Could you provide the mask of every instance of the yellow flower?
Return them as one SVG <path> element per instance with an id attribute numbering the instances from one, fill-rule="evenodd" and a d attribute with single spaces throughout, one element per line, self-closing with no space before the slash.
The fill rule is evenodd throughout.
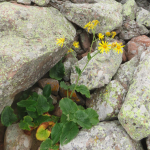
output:
<path id="1" fill-rule="evenodd" d="M 118 55 L 120 51 L 122 54 L 123 50 L 122 52 L 122 47 L 124 47 L 124 45 L 122 46 L 121 47 L 122 43 L 117 43 L 117 45 L 115 49 L 114 50 L 118 52 Z"/>
<path id="2" fill-rule="evenodd" d="M 61 39 L 57 39 L 57 43 L 56 44 L 60 45 L 62 48 L 65 40 L 65 38 L 59 38 Z"/>
<path id="3" fill-rule="evenodd" d="M 86 28 L 88 29 L 88 33 L 90 29 L 94 29 L 94 25 L 90 22 L 88 23 L 83 27 Z"/>
<path id="4" fill-rule="evenodd" d="M 79 42 L 75 41 L 74 40 L 73 45 L 75 48 L 79 48 Z"/>
<path id="5" fill-rule="evenodd" d="M 111 48 L 113 48 L 117 46 L 117 41 L 116 43 L 112 43 L 111 46 Z"/>
<path id="6" fill-rule="evenodd" d="M 100 24 L 98 20 L 93 20 L 92 23 L 94 23 L 94 28 L 97 24 L 101 25 Z"/>
<path id="7" fill-rule="evenodd" d="M 105 36 L 101 33 L 98 34 L 99 40 L 101 39 L 101 41 L 104 37 Z"/>
<path id="8" fill-rule="evenodd" d="M 70 48 L 67 53 L 71 52 L 75 51 Z"/>
<path id="9" fill-rule="evenodd" d="M 101 46 L 98 47 L 98 51 L 99 49 L 102 54 L 104 51 L 107 53 L 109 52 L 110 48 L 111 45 L 108 45 L 108 42 L 104 41 L 106 42 L 102 41 L 103 42 L 98 44 Z"/>
<path id="10" fill-rule="evenodd" d="M 110 36 L 112 34 L 110 32 L 106 32 L 105 34 L 106 36 Z"/>
<path id="11" fill-rule="evenodd" d="M 114 31 L 111 32 L 112 37 L 113 39 L 116 35 L 116 32 Z"/>

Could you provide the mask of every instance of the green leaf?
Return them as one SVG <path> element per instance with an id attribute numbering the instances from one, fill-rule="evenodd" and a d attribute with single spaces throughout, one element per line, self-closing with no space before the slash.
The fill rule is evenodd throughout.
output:
<path id="1" fill-rule="evenodd" d="M 32 100 L 37 101 L 38 95 L 36 92 L 34 92 L 31 94 Z"/>
<path id="2" fill-rule="evenodd" d="M 75 66 L 76 72 L 79 74 L 77 75 L 81 75 L 81 71 L 79 67 L 77 66 Z"/>
<path id="3" fill-rule="evenodd" d="M 37 118 L 38 117 L 38 113 L 36 112 L 31 111 L 27 111 L 28 115 L 32 118 Z"/>
<path id="4" fill-rule="evenodd" d="M 56 123 L 52 129 L 51 136 L 51 138 L 53 142 L 53 144 L 55 144 L 60 140 L 60 136 L 62 132 L 63 124 L 64 123 Z"/>
<path id="5" fill-rule="evenodd" d="M 90 123 L 93 125 L 97 125 L 97 124 L 99 121 L 98 116 L 99 118 L 99 116 L 96 111 L 91 108 L 87 108 L 85 111 L 86 115 L 87 113 L 90 120 Z"/>
<path id="6" fill-rule="evenodd" d="M 79 105 L 78 104 L 78 109 L 81 110 L 85 110 L 85 108 L 83 106 Z"/>
<path id="7" fill-rule="evenodd" d="M 75 84 L 73 84 L 69 86 L 70 91 L 71 90 L 74 90 L 75 86 Z"/>
<path id="8" fill-rule="evenodd" d="M 22 119 L 19 124 L 19 127 L 24 130 L 29 130 L 30 131 L 31 130 L 30 127 L 34 127 L 34 123 L 32 121 L 34 120 L 29 116 L 25 116 L 23 121 Z"/>
<path id="9" fill-rule="evenodd" d="M 53 100 L 50 96 L 49 98 L 48 96 L 47 101 L 49 104 L 49 108 L 50 106 L 49 111 L 53 111 L 54 109 Z"/>
<path id="10" fill-rule="evenodd" d="M 50 150 L 48 149 L 58 150 L 59 148 L 59 146 L 57 145 L 52 145 L 52 140 L 48 138 L 46 140 L 42 142 L 40 146 L 40 150 Z"/>
<path id="11" fill-rule="evenodd" d="M 87 55 L 88 60 L 90 61 L 92 57 L 91 56 L 89 52 Z"/>
<path id="12" fill-rule="evenodd" d="M 80 110 L 76 111 L 76 113 L 74 115 L 78 124 L 82 127 L 87 128 L 85 129 L 90 129 L 92 127 L 92 123 L 91 125 L 90 120 L 88 116 L 85 112 L 85 110 Z"/>
<path id="13" fill-rule="evenodd" d="M 17 113 L 18 117 L 20 120 L 24 118 L 23 117 L 27 115 L 26 108 L 25 107 L 21 107 L 17 106 Z"/>
<path id="14" fill-rule="evenodd" d="M 51 69 L 49 73 L 49 76 L 54 79 L 59 80 L 61 80 L 63 78 L 65 70 L 64 65 L 62 62 L 62 60 L 60 61 L 52 68 Z"/>
<path id="15" fill-rule="evenodd" d="M 27 111 L 37 112 L 36 111 L 36 107 L 37 103 L 34 105 L 32 105 L 28 107 L 26 107 Z"/>
<path id="16" fill-rule="evenodd" d="M 47 122 L 52 121 L 52 117 L 51 119 L 50 116 L 42 115 L 34 119 L 34 123 L 37 125 L 39 125 L 43 123 L 43 122 Z"/>
<path id="17" fill-rule="evenodd" d="M 57 123 L 59 121 L 60 117 L 52 115 L 51 118 L 54 123 Z"/>
<path id="18" fill-rule="evenodd" d="M 47 84 L 43 89 L 43 94 L 47 99 L 51 94 L 51 88 L 50 84 Z"/>
<path id="19" fill-rule="evenodd" d="M 88 88 L 84 85 L 81 85 L 76 87 L 76 91 L 79 92 L 84 95 L 88 98 L 90 98 L 90 92 Z"/>
<path id="20" fill-rule="evenodd" d="M 3 125 L 8 127 L 9 126 L 16 121 L 17 121 L 17 117 L 14 113 L 13 109 L 9 106 L 6 106 L 3 110 L 1 116 L 1 121 Z"/>
<path id="21" fill-rule="evenodd" d="M 60 144 L 63 145 L 68 143 L 73 139 L 74 139 L 77 134 L 78 134 L 79 130 L 77 125 L 73 122 L 67 122 L 63 127 L 61 136 L 60 137 Z"/>
<path id="22" fill-rule="evenodd" d="M 62 113 L 66 115 L 71 113 L 75 113 L 78 109 L 77 104 L 70 99 L 68 98 L 64 98 L 60 100 L 59 104 L 60 108 L 62 111 Z"/>
<path id="23" fill-rule="evenodd" d="M 36 105 L 36 101 L 29 99 L 25 100 L 22 100 L 16 104 L 20 107 L 27 107 L 25 108 L 32 106 L 32 105 Z"/>
<path id="24" fill-rule="evenodd" d="M 63 81 L 60 82 L 60 87 L 66 90 L 70 89 L 69 88 L 68 84 L 67 86 L 66 83 Z"/>
<path id="25" fill-rule="evenodd" d="M 67 121 L 67 116 L 63 114 L 61 116 L 60 122 L 62 123 L 66 123 Z"/>
<path id="26" fill-rule="evenodd" d="M 42 95 L 39 95 L 37 101 L 37 109 L 38 115 L 42 115 L 43 113 L 48 112 L 50 108 L 49 103 L 48 103 L 46 98 Z"/>

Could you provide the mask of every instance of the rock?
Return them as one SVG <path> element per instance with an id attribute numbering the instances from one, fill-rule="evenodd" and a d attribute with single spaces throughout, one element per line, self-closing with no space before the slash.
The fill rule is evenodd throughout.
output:
<path id="1" fill-rule="evenodd" d="M 10 125 L 12 126 L 7 127 L 7 129 L 5 133 L 4 145 L 4 149 L 7 150 L 30 150 L 32 144 L 32 140 L 31 136 L 24 134 L 23 130 L 19 128 L 19 123 L 15 124 Z"/>
<path id="2" fill-rule="evenodd" d="M 149 30 L 144 26 L 140 24 L 139 24 L 133 20 L 125 23 L 124 24 L 122 28 L 121 33 L 119 35 L 120 38 L 124 40 L 129 40 L 134 37 L 139 36 L 143 34 L 146 34 L 146 36 L 149 32 Z"/>
<path id="3" fill-rule="evenodd" d="M 95 57 L 92 58 L 83 72 L 79 80 L 78 85 L 84 85 L 90 90 L 104 86 L 104 85 L 109 83 L 112 77 L 116 72 L 120 65 L 122 61 L 122 55 L 120 52 L 119 54 L 114 51 L 115 50 L 110 50 L 110 52 L 108 54 L 104 52 L 103 54 L 98 53 Z M 88 60 L 86 56 L 79 61 L 78 60 L 78 64 L 76 63 L 73 67 L 72 65 L 71 76 L 71 84 L 75 84 L 78 77 L 78 75 L 75 70 L 75 66 L 78 66 L 79 63 L 79 68 L 82 70 L 87 62 Z M 92 56 L 96 53 L 98 52 L 96 47 L 96 50 L 90 55 Z"/>
<path id="4" fill-rule="evenodd" d="M 51 99 L 52 97 L 53 103 L 53 104 L 57 104 L 57 97 L 53 95 L 50 95 Z"/>
<path id="5" fill-rule="evenodd" d="M 76 57 L 76 53 L 74 51 L 74 54 L 70 53 L 66 56 L 65 56 L 64 60 L 63 64 L 64 62 L 65 74 L 63 78 L 65 81 L 69 81 L 70 79 L 71 69 L 72 65 L 76 63 L 78 61 Z"/>
<path id="6" fill-rule="evenodd" d="M 42 89 L 47 85 L 45 84 L 50 84 L 51 88 L 51 93 L 55 95 L 58 95 L 59 88 L 59 84 L 58 80 L 53 79 L 49 78 L 42 78 L 44 79 L 40 79 L 38 82 L 38 84 Z"/>
<path id="7" fill-rule="evenodd" d="M 139 9 L 136 15 L 136 19 L 137 23 L 142 24 L 149 28 L 150 28 L 150 12 L 142 8 L 139 8 Z"/>
<path id="8" fill-rule="evenodd" d="M 76 3 L 94 3 L 94 0 L 71 0 L 71 2 Z"/>
<path id="9" fill-rule="evenodd" d="M 135 19 L 137 10 L 137 6 L 135 0 L 126 0 L 126 2 L 127 3 L 123 4 L 123 11 L 122 11 L 124 19 L 127 20 L 134 20 Z"/>
<path id="10" fill-rule="evenodd" d="M 50 7 L 49 8 L 43 7 L 39 7 L 27 6 L 14 3 L 4 2 L 0 4 L 0 16 L 1 20 L 0 29 L 0 46 L 1 44 L 0 51 L 0 67 L 1 65 L 0 74 L 0 114 L 5 106 L 10 106 L 12 103 L 16 94 L 27 89 L 33 85 L 61 59 L 67 51 L 67 48 L 62 48 L 56 44 L 56 39 L 59 38 L 67 37 L 66 42 L 67 46 L 71 45 L 76 34 L 75 29 L 72 24 L 68 22 L 65 18 L 59 11 L 54 8 Z"/>
<path id="11" fill-rule="evenodd" d="M 38 87 L 36 87 L 32 89 L 32 92 L 35 92 L 39 95 L 43 95 L 43 90 L 40 88 Z"/>
<path id="12" fill-rule="evenodd" d="M 149 100 L 150 98 L 150 85 L 149 87 L 150 81 L 150 76 L 149 78 L 150 70 L 150 50 L 146 52 L 145 53 L 145 57 L 142 52 L 143 57 L 140 62 L 137 68 L 134 73 L 133 80 L 131 84 L 124 102 L 119 113 L 118 117 L 119 121 L 130 136 L 133 139 L 137 141 L 142 139 L 150 135 L 150 114 L 149 116 L 150 110 L 149 106 L 150 104 Z"/>
<path id="13" fill-rule="evenodd" d="M 39 6 L 47 6 L 45 5 L 49 4 L 50 0 L 30 0 Z"/>
<path id="14" fill-rule="evenodd" d="M 123 49 L 122 60 L 123 63 L 127 61 L 126 51 L 124 50 Z"/>
<path id="15" fill-rule="evenodd" d="M 150 45 L 150 38 L 144 35 L 140 36 L 139 36 L 132 39 L 127 43 L 126 47 L 127 51 L 127 55 L 126 55 L 129 61 L 130 59 L 137 55 L 139 56 L 137 57 L 140 57 L 142 53 L 143 52 L 147 50 L 147 49 Z"/>
<path id="16" fill-rule="evenodd" d="M 83 28 L 89 21 L 98 20 L 100 23 L 100 27 L 98 24 L 95 31 L 95 33 L 100 33 L 98 32 L 104 33 L 109 31 L 109 32 L 120 27 L 122 24 L 122 5 L 114 0 L 96 0 L 97 3 L 87 4 L 88 3 L 80 4 L 74 4 L 70 2 L 70 3 L 68 2 L 64 3 L 64 5 L 61 11 L 62 14 L 70 21 Z M 88 33 L 92 33 L 91 29 Z"/>
<path id="17" fill-rule="evenodd" d="M 26 5 L 30 5 L 31 4 L 31 0 L 17 0 L 17 3 L 21 3 Z"/>
<path id="18" fill-rule="evenodd" d="M 138 7 L 141 7 L 149 11 L 150 11 L 150 5 L 149 0 L 136 0 L 136 3 Z"/>
<path id="19" fill-rule="evenodd" d="M 61 117 L 62 113 L 62 111 L 59 106 L 59 104 L 56 104 L 54 109 L 52 113 L 52 115 L 54 115 L 60 117 Z"/>
<path id="20" fill-rule="evenodd" d="M 124 88 L 125 88 L 126 92 L 127 92 L 132 81 L 134 72 L 139 63 L 139 59 L 136 57 L 133 58 L 129 61 L 123 64 L 121 64 L 117 72 L 114 76 L 113 79 L 119 81 Z"/>
<path id="21" fill-rule="evenodd" d="M 60 146 L 60 150 L 84 150 L 82 149 L 91 150 L 93 149 L 98 150 L 143 150 L 142 146 L 140 142 L 137 142 L 131 139 L 130 137 L 122 127 L 118 121 L 111 121 L 109 122 L 101 122 L 94 126 L 90 129 L 88 130 L 84 130 L 82 129 L 76 137 L 69 143 L 63 146 Z"/>
<path id="22" fill-rule="evenodd" d="M 90 47 L 91 46 L 90 35 L 85 31 L 81 33 L 80 36 L 80 41 L 82 49 L 86 52 Z"/>
<path id="23" fill-rule="evenodd" d="M 86 100 L 86 106 L 93 109 L 97 112 L 99 116 L 99 120 L 101 121 L 105 120 L 109 120 L 117 118 L 119 111 L 120 110 L 123 103 L 126 90 L 124 88 L 118 81 L 114 80 L 113 80 L 105 87 L 101 89 L 98 89 L 92 94 L 90 99 L 88 100 Z"/>

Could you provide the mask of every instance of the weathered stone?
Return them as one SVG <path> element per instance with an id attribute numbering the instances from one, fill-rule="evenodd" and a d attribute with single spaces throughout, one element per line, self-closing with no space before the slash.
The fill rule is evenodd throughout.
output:
<path id="1" fill-rule="evenodd" d="M 143 52 L 147 50 L 150 45 L 150 38 L 144 35 L 141 36 L 139 36 L 132 39 L 127 43 L 126 47 L 127 51 L 127 55 L 126 55 L 129 61 L 130 60 L 135 56 L 138 55 L 139 59 L 142 53 Z"/>
<path id="2" fill-rule="evenodd" d="M 150 1 L 148 0 L 136 0 L 136 3 L 138 7 L 141 7 L 149 11 L 150 11 L 150 2 L 149 4 Z"/>
<path id="3" fill-rule="evenodd" d="M 85 85 L 89 90 L 102 87 L 104 85 L 109 83 L 112 77 L 116 72 L 120 65 L 122 61 L 122 53 L 117 54 L 114 50 L 110 50 L 110 52 L 101 54 L 100 53 L 99 54 L 96 46 L 96 49 L 91 55 L 92 56 L 96 54 L 97 52 L 98 54 L 90 60 L 87 66 L 83 72 L 79 80 L 78 85 Z M 76 83 L 77 77 L 78 79 L 78 74 L 76 73 L 75 66 L 78 66 L 79 63 L 79 68 L 82 70 L 87 62 L 88 60 L 86 56 L 85 56 L 72 67 L 71 74 L 71 84 L 72 84 Z"/>
<path id="4" fill-rule="evenodd" d="M 122 127 L 118 121 L 111 121 L 109 122 L 101 122 L 94 126 L 90 129 L 88 130 L 84 130 L 82 129 L 76 137 L 69 143 L 63 146 L 60 146 L 60 150 L 101 150 L 143 150 L 142 146 L 140 142 L 137 142 L 131 139 L 130 137 Z"/>
<path id="5" fill-rule="evenodd" d="M 122 13 L 125 20 L 134 20 L 136 16 L 137 6 L 135 0 L 127 0 L 125 4 L 123 4 L 123 8 Z"/>
<path id="6" fill-rule="evenodd" d="M 86 106 L 93 109 L 98 113 L 100 121 L 113 119 L 116 118 L 117 118 L 119 111 L 120 110 L 123 103 L 126 90 L 124 88 L 117 80 L 113 80 L 105 87 L 101 89 L 98 89 L 92 94 L 90 99 L 86 100 Z"/>
<path id="7" fill-rule="evenodd" d="M 150 136 L 148 136 L 146 140 L 147 150 L 150 150 Z"/>
<path id="8" fill-rule="evenodd" d="M 51 0 L 30 0 L 39 6 L 46 6 L 50 1 Z"/>
<path id="9" fill-rule="evenodd" d="M 126 51 L 124 50 L 123 49 L 122 60 L 123 63 L 127 61 Z"/>
<path id="10" fill-rule="evenodd" d="M 95 31 L 95 33 L 100 33 L 98 32 L 104 33 L 108 31 L 111 31 L 118 28 L 122 25 L 123 20 L 122 19 L 122 5 L 114 0 L 96 0 L 97 3 L 91 4 L 74 4 L 70 2 L 70 3 L 68 2 L 64 3 L 63 10 L 62 8 L 61 12 L 67 19 L 81 27 L 84 28 L 84 27 L 89 21 L 98 20 L 100 23 L 100 27 L 98 24 Z M 91 29 L 88 33 L 92 33 Z M 86 28 L 87 32 L 89 31 Z"/>
<path id="11" fill-rule="evenodd" d="M 35 83 L 59 61 L 64 55 L 67 51 L 67 48 L 60 48 L 60 46 L 56 44 L 56 39 L 59 38 L 67 37 L 66 41 L 65 41 L 68 46 L 72 44 L 74 37 L 76 33 L 75 29 L 72 24 L 68 22 L 60 12 L 54 8 L 50 7 L 49 8 L 43 7 L 38 7 L 28 6 L 14 3 L 4 2 L 0 4 L 0 16 L 1 20 L 0 27 L 0 46 L 0 82 L 0 114 L 3 109 L 6 105 L 11 105 L 16 94 L 29 88 Z"/>
<path id="12" fill-rule="evenodd" d="M 59 104 L 56 104 L 54 109 L 52 113 L 52 115 L 54 115 L 60 117 L 61 117 L 62 113 L 62 111 L 59 106 Z"/>
<path id="13" fill-rule="evenodd" d="M 78 61 L 76 57 L 76 53 L 74 52 L 73 54 L 71 53 L 66 56 L 65 56 L 64 60 L 65 58 L 64 62 L 65 74 L 63 78 L 65 81 L 69 81 L 70 79 L 71 69 L 72 65 L 76 63 Z"/>
<path id="14" fill-rule="evenodd" d="M 17 3 L 21 3 L 26 5 L 30 5 L 31 4 L 31 0 L 17 0 Z"/>
<path id="15" fill-rule="evenodd" d="M 134 73 L 132 84 L 131 84 L 124 102 L 119 113 L 118 118 L 120 122 L 129 135 L 130 135 L 132 139 L 136 140 L 140 140 L 150 135 L 150 114 L 149 116 L 150 110 L 150 101 L 149 103 L 150 95 L 150 70 L 150 49 L 143 53 L 145 54 L 142 53 L 141 57 L 142 57 L 140 62 Z"/>
<path id="16" fill-rule="evenodd" d="M 127 23 L 126 21 L 122 27 L 121 33 L 119 35 L 120 38 L 124 40 L 129 40 L 134 37 L 139 36 L 143 34 L 146 34 L 146 36 L 149 32 L 149 30 L 144 26 L 140 24 L 139 24 L 133 20 L 128 22 Z"/>
<path id="17" fill-rule="evenodd" d="M 137 23 L 145 25 L 146 27 L 150 27 L 150 12 L 142 8 L 139 8 L 136 14 L 136 21 Z"/>
<path id="18" fill-rule="evenodd" d="M 117 72 L 113 78 L 115 80 L 119 81 L 124 88 L 125 88 L 126 92 L 127 92 L 132 81 L 134 72 L 139 63 L 139 59 L 136 57 L 133 58 L 129 61 L 123 64 L 121 64 Z"/>
<path id="19" fill-rule="evenodd" d="M 41 88 L 37 87 L 36 87 L 32 89 L 32 92 L 36 92 L 38 94 L 42 95 L 43 94 L 43 90 Z"/>
<path id="20" fill-rule="evenodd" d="M 94 3 L 96 1 L 94 0 L 71 0 L 71 2 L 76 3 Z"/>
<path id="21" fill-rule="evenodd" d="M 19 128 L 19 123 L 15 124 L 13 124 L 7 128 L 6 133 L 5 131 L 4 147 L 5 150 L 30 150 L 32 142 L 32 140 L 31 136 L 25 134 L 22 129 Z"/>
<path id="22" fill-rule="evenodd" d="M 46 85 L 46 84 L 50 84 L 51 88 L 51 93 L 55 95 L 58 95 L 59 88 L 59 84 L 58 80 L 53 79 L 49 78 L 44 78 L 38 81 L 38 85 L 43 89 Z"/>

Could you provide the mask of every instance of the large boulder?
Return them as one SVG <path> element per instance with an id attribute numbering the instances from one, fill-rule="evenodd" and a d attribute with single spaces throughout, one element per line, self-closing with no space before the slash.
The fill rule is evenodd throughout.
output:
<path id="1" fill-rule="evenodd" d="M 114 50 L 110 50 L 110 52 L 101 54 L 99 53 L 91 59 L 85 69 L 81 75 L 79 80 L 78 85 L 84 85 L 90 90 L 97 88 L 103 87 L 106 84 L 108 84 L 113 76 L 117 71 L 122 61 L 122 55 L 120 52 L 119 54 L 115 51 Z M 73 66 L 72 65 L 71 75 L 70 80 L 71 78 L 71 84 L 75 84 L 77 80 L 78 76 L 77 71 L 76 73 L 75 66 L 80 66 L 78 67 L 82 70 L 87 62 L 88 60 L 87 56 L 85 56 Z M 96 51 L 95 51 L 90 55 L 92 56 L 96 54 L 98 52 L 96 46 Z"/>
<path id="2" fill-rule="evenodd" d="M 81 130 L 77 136 L 69 143 L 63 146 L 60 146 L 60 150 L 101 150 L 143 150 L 142 146 L 140 142 L 137 142 L 131 139 L 130 137 L 122 127 L 118 121 L 112 121 L 108 122 L 101 122 L 99 123 L 95 126 L 88 130 Z"/>
<path id="3" fill-rule="evenodd" d="M 97 3 L 93 3 L 89 4 L 86 3 L 82 4 L 74 4 L 70 2 L 68 2 L 64 3 L 64 5 L 61 11 L 61 12 L 67 19 L 81 27 L 84 28 L 85 25 L 90 21 L 97 20 L 100 22 L 100 26 L 97 26 L 95 32 L 96 33 L 100 33 L 98 32 L 104 33 L 108 31 L 111 31 L 120 27 L 121 27 L 123 21 L 122 16 L 122 5 L 114 0 L 96 0 Z M 91 29 L 88 33 L 92 33 Z"/>
<path id="4" fill-rule="evenodd" d="M 143 52 L 141 56 L 141 60 L 137 68 L 134 73 L 133 79 L 124 102 L 119 113 L 118 118 L 120 122 L 124 128 L 131 137 L 133 139 L 138 141 L 150 135 L 150 106 L 150 101 L 149 103 L 150 95 L 150 51 L 146 51 L 148 52 Z"/>
<path id="5" fill-rule="evenodd" d="M 51 7 L 47 8 L 45 7 L 27 6 L 14 3 L 4 2 L 0 4 L 0 16 L 1 20 L 0 25 L 0 61 L 0 113 L 6 105 L 11 105 L 16 94 L 20 92 L 29 88 L 36 82 L 58 62 L 64 55 L 67 51 L 67 48 L 63 47 L 62 48 L 58 45 L 56 43 L 57 38 L 66 38 L 65 45 L 66 43 L 69 47 L 72 43 L 76 33 L 75 29 L 59 11 Z"/>

